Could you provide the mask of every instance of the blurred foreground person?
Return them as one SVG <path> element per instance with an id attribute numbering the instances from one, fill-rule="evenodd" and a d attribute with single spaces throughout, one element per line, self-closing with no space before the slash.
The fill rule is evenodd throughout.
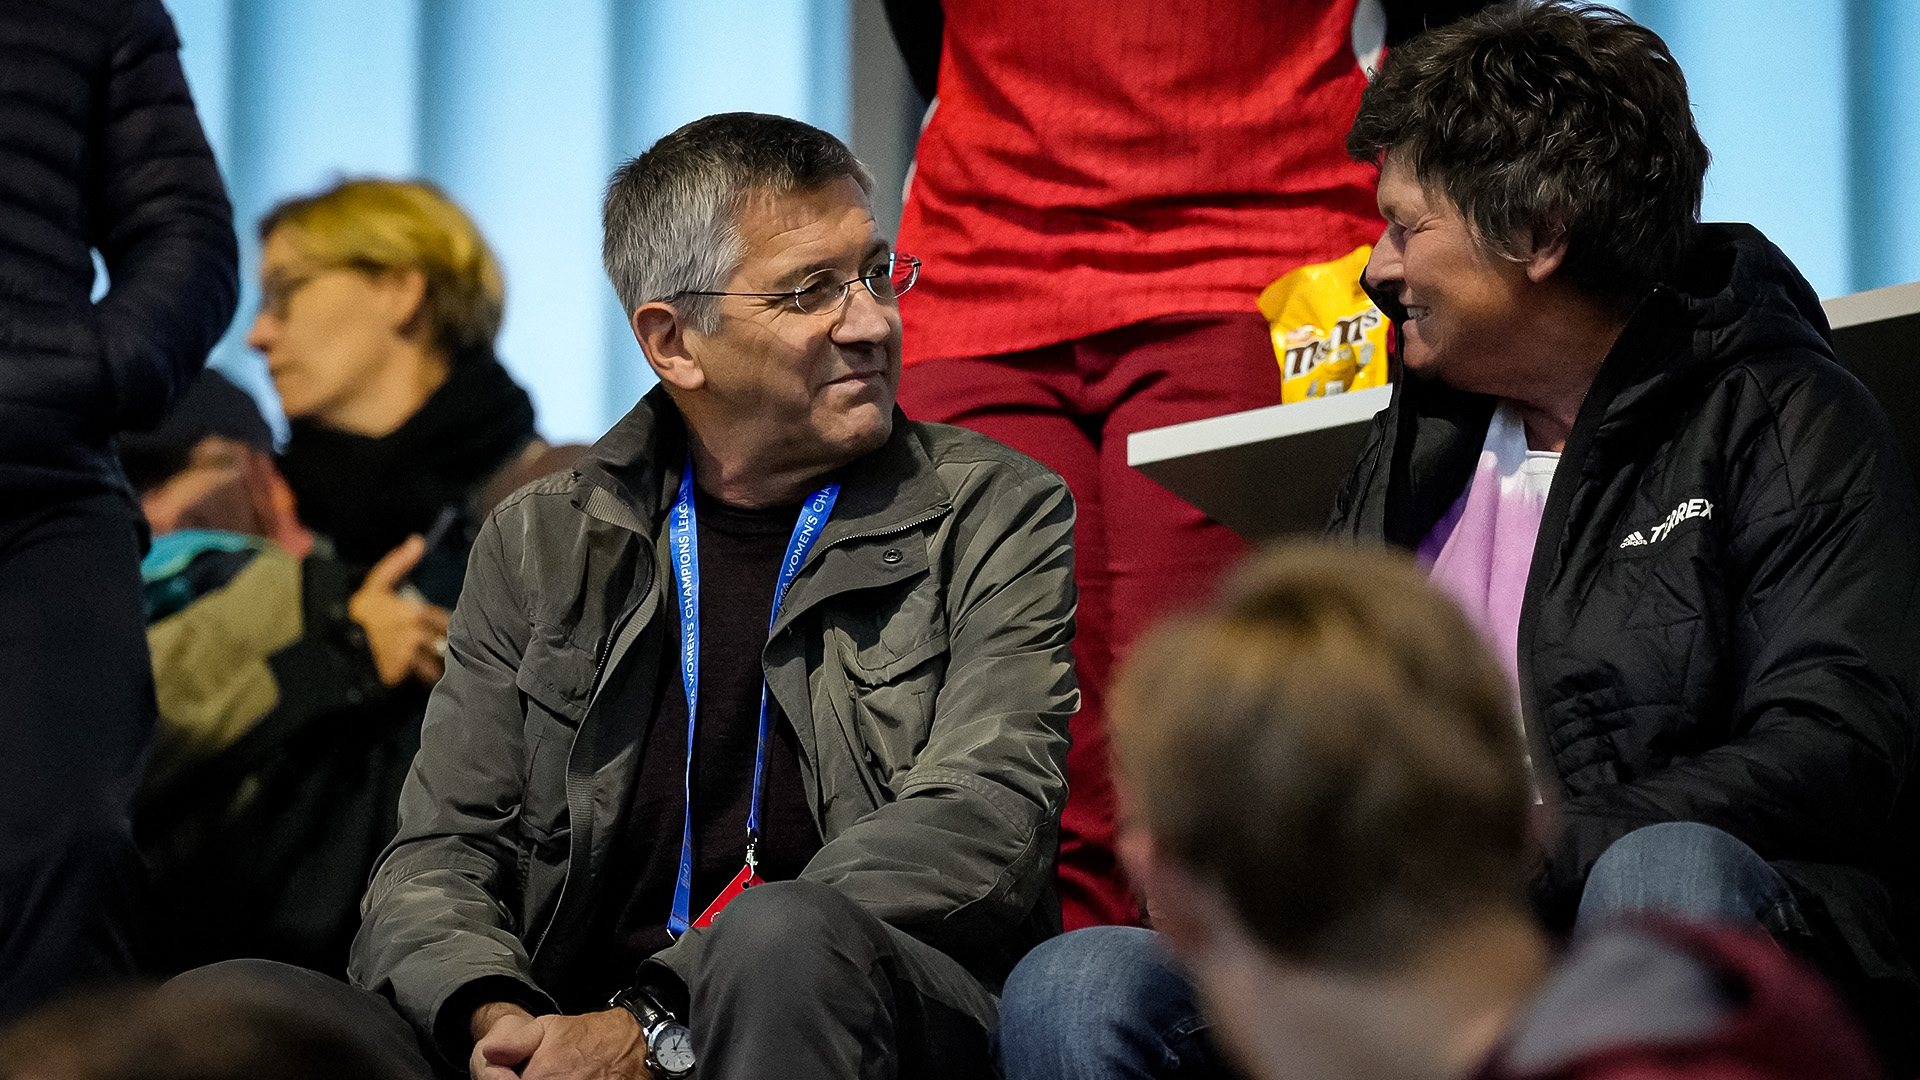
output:
<path id="1" fill-rule="evenodd" d="M 153 924 L 145 966 L 164 973 L 238 956 L 266 957 L 343 975 L 364 884 L 374 860 L 395 831 L 397 794 L 415 750 L 428 689 L 440 676 L 447 613 L 404 592 L 403 569 L 421 545 L 417 538 L 363 576 L 324 550 L 297 518 L 295 500 L 273 463 L 271 434 L 251 397 L 214 371 L 206 371 L 160 429 L 122 440 L 121 456 L 155 538 L 142 570 L 160 723 L 135 812 L 136 836 L 152 870 L 149 903 Z"/>
<path id="2" fill-rule="evenodd" d="M 1210 610 L 1157 629 L 1139 648 L 1117 685 L 1114 734 L 1126 821 L 1121 850 L 1132 879 L 1142 885 L 1157 931 L 1099 927 L 1039 947 L 1009 982 L 1007 1004 L 1045 988 L 1060 1001 L 1099 993 L 1098 973 L 1062 965 L 1099 942 L 1107 953 L 1151 957 L 1168 945 L 1198 985 L 1203 1021 L 1177 981 L 1154 1006 L 1181 1036 L 1171 1051 L 1185 1068 L 1102 1069 L 1121 1046 L 1112 1033 L 1066 1032 L 1047 1042 L 1008 1015 L 1002 1035 L 1009 1076 L 1219 1075 L 1222 1065 L 1200 1046 L 1202 1027 L 1253 1080 L 1659 1079 L 1866 1080 L 1879 1075 L 1863 1038 L 1823 984 L 1760 933 L 1646 916 L 1598 923 L 1557 958 L 1527 899 L 1531 790 L 1508 681 L 1459 610 L 1429 584 L 1411 560 L 1338 548 L 1285 548 L 1245 568 Z"/>
<path id="3" fill-rule="evenodd" d="M 1163 0 L 889 0 L 910 68 L 937 77 L 938 97 L 922 132 L 900 226 L 900 245 L 927 260 L 926 283 L 903 303 L 905 364 L 900 401 L 910 417 L 970 427 L 1034 457 L 1065 477 L 1076 498 L 1077 668 L 1085 699 L 1074 719 L 1059 879 L 1066 927 L 1137 920 L 1137 907 L 1113 859 L 1114 810 L 1103 718 L 1108 670 L 1149 624 L 1207 591 L 1220 573 L 1249 550 L 1244 540 L 1126 463 L 1129 433 L 1281 403 L 1281 376 L 1267 319 L 1256 306 L 1260 291 L 1293 269 L 1346 256 L 1378 234 L 1371 168 L 1347 158 L 1341 143 L 1381 48 L 1486 0 L 1224 0 L 1179 6 L 1177 18 Z"/>
<path id="4" fill-rule="evenodd" d="M 199 994 L 186 984 L 175 983 L 157 989 L 129 988 L 96 993 L 63 1001 L 43 1009 L 0 1034 L 0 1080 L 398 1080 L 402 1076 L 385 1048 L 360 1033 L 325 1027 L 278 1002 Z"/>
<path id="5" fill-rule="evenodd" d="M 1373 252 L 1365 283 L 1400 329 L 1405 377 L 1374 425 L 1329 526 L 1333 534 L 1415 550 L 1504 661 L 1527 724 L 1532 760 L 1560 818 L 1531 887 L 1537 908 L 1556 932 L 1618 910 L 1661 909 L 1766 928 L 1834 980 L 1898 1074 L 1920 1073 L 1920 988 L 1911 961 L 1920 942 L 1920 833 L 1910 778 L 1920 744 L 1920 512 L 1906 457 L 1877 401 L 1835 363 L 1820 302 L 1790 261 L 1750 225 L 1697 223 L 1708 153 L 1695 130 L 1684 77 L 1661 39 L 1609 9 L 1556 3 L 1502 7 L 1427 35 L 1391 54 L 1363 100 L 1348 149 L 1380 167 L 1379 204 L 1389 225 Z"/>
<path id="6" fill-rule="evenodd" d="M 111 447 L 116 431 L 155 425 L 198 370 L 235 309 L 236 253 L 229 203 L 182 76 L 174 27 L 159 0 L 52 0 L 0 6 L 0 266 L 0 792 L 0 1022 L 44 1000 L 63 986 L 130 970 L 136 864 L 126 819 L 154 710 L 137 568 L 146 536 Z M 97 250 L 111 283 L 97 303 L 90 302 Z"/>
<path id="7" fill-rule="evenodd" d="M 504 308 L 504 282 L 494 257 L 470 219 L 438 190 L 418 181 L 352 180 L 276 207 L 261 221 L 261 308 L 246 341 L 264 355 L 292 431 L 279 464 L 297 499 L 303 522 L 327 539 L 346 564 L 369 568 L 416 534 L 436 541 L 410 570 L 410 580 L 427 599 L 446 609 L 456 601 L 471 540 L 486 509 L 516 486 L 562 466 L 538 467 L 549 447 L 535 434 L 532 402 L 496 359 L 493 351 Z"/>

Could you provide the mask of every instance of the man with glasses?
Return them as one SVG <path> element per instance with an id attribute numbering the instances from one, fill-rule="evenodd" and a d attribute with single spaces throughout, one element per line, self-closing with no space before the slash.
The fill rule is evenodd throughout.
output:
<path id="1" fill-rule="evenodd" d="M 307 978 L 300 995 L 412 1049 L 398 1011 L 439 1055 L 481 1077 L 602 1075 L 852 1077 L 987 1076 L 998 985 L 1019 955 L 1059 926 L 1052 884 L 1069 717 L 1079 701 L 1071 663 L 1073 502 L 1058 476 L 1001 445 L 963 430 L 908 422 L 893 406 L 901 362 L 897 296 L 915 282 L 916 260 L 891 251 L 869 213 L 869 174 L 834 136 L 786 118 L 732 113 L 690 123 L 617 171 L 605 200 L 605 262 L 658 386 L 572 470 L 523 489 L 496 511 L 477 540 L 392 846 L 372 878 L 350 974 L 365 993 Z"/>

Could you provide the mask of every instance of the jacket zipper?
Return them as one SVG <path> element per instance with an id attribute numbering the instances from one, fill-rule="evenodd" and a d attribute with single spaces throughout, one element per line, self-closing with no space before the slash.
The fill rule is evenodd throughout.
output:
<path id="1" fill-rule="evenodd" d="M 889 536 L 906 531 L 945 515 L 951 510 L 951 504 L 941 504 L 907 520 L 882 528 L 856 533 L 851 533 L 837 538 L 819 550 L 823 551 L 853 541 Z"/>
<path id="2" fill-rule="evenodd" d="M 952 509 L 951 503 L 943 503 L 904 521 L 881 528 L 857 533 L 852 533 L 836 539 L 826 547 L 837 546 L 848 541 L 881 537 L 905 531 L 944 515 Z"/>

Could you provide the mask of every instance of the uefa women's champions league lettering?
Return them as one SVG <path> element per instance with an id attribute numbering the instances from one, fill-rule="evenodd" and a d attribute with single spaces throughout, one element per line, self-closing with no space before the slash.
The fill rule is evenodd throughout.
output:
<path id="1" fill-rule="evenodd" d="M 681 671 L 687 711 L 687 756 L 683 779 L 684 805 L 681 855 L 668 925 L 669 933 L 676 939 L 690 929 L 709 926 L 724 908 L 746 889 L 764 883 L 758 872 L 758 844 L 761 833 L 762 798 L 765 790 L 767 749 L 771 728 L 771 709 L 768 688 L 761 683 L 757 737 L 744 867 L 696 919 L 690 911 L 694 854 L 694 760 L 699 712 L 700 604 L 700 569 L 694 496 L 694 462 L 690 452 L 682 471 L 677 497 L 669 515 L 669 541 L 673 555 L 678 609 L 681 614 Z M 781 564 L 769 619 L 769 634 L 777 622 L 784 597 L 830 515 L 839 492 L 839 483 L 829 483 L 810 496 L 803 505 Z"/>

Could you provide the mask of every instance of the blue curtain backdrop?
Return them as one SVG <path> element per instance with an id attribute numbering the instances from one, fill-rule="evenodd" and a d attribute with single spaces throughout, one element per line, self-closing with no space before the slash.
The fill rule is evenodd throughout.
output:
<path id="1" fill-rule="evenodd" d="M 255 222 L 277 201 L 353 175 L 431 178 L 472 213 L 503 263 L 509 293 L 500 357 L 535 397 L 541 432 L 554 441 L 590 441 L 621 415 L 651 382 L 599 266 L 599 199 L 614 166 L 683 122 L 711 112 L 746 109 L 794 115 L 846 137 L 850 126 L 847 0 L 167 0 L 183 39 L 182 62 L 235 203 L 246 285 L 240 314 L 212 361 L 269 403 L 274 398 L 262 364 L 242 341 L 257 305 Z"/>
<path id="2" fill-rule="evenodd" d="M 241 341 L 254 307 L 252 223 L 275 202 L 347 175 L 427 176 L 472 211 L 505 265 L 509 296 L 501 357 L 535 395 L 543 433 L 555 440 L 590 440 L 625 411 L 650 381 L 598 267 L 598 200 L 612 167 L 680 123 L 715 110 L 751 109 L 797 115 L 846 137 L 850 126 L 848 0 L 169 0 L 184 42 L 183 62 L 237 205 L 248 286 L 242 313 L 214 361 L 271 401 L 263 368 Z M 1707 180 L 1706 217 L 1754 221 L 1791 255 L 1824 297 L 1920 278 L 1920 4 L 1909 0 L 1625 0 L 1618 6 L 1668 39 L 1688 76 L 1700 126 L 1715 159 Z"/>

